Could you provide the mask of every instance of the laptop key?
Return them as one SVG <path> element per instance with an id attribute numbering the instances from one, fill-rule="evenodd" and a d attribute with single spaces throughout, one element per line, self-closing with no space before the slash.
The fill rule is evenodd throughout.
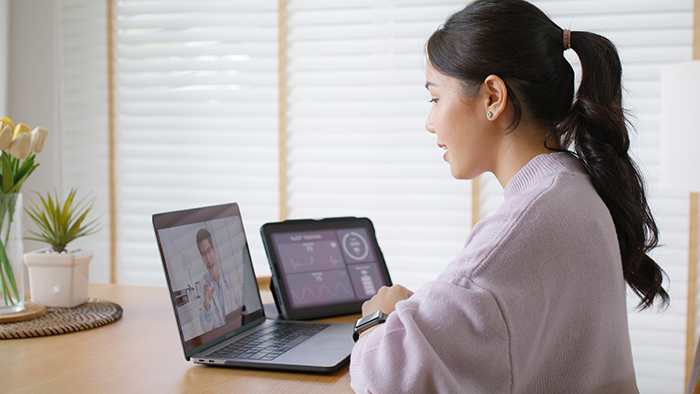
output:
<path id="1" fill-rule="evenodd" d="M 264 352 L 259 352 L 249 357 L 250 360 L 258 360 L 266 356 L 269 353 L 262 351 Z"/>
<path id="2" fill-rule="evenodd" d="M 218 358 L 227 358 L 260 360 L 273 360 L 328 326 L 325 324 L 320 325 L 314 324 L 277 322 L 269 329 L 261 330 L 228 345 L 214 352 L 211 355 Z"/>
<path id="3" fill-rule="evenodd" d="M 297 345 L 303 342 L 309 338 L 311 337 L 309 336 L 300 336 L 285 344 L 282 348 L 292 348 Z"/>

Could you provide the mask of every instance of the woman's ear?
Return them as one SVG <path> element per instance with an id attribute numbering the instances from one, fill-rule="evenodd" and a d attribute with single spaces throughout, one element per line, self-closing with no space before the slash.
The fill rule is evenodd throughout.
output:
<path id="1" fill-rule="evenodd" d="M 499 77 L 495 75 L 489 75 L 482 84 L 481 88 L 483 96 L 486 100 L 484 101 L 486 114 L 487 119 L 492 121 L 498 119 L 505 112 L 508 96 L 508 92 L 504 81 Z"/>

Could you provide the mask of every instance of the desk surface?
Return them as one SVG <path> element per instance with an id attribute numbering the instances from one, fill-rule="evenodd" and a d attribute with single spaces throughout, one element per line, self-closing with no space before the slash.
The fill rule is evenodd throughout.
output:
<path id="1" fill-rule="evenodd" d="M 81 332 L 46 337 L 0 340 L 0 386 L 3 393 L 69 392 L 75 393 L 144 392 L 230 392 L 234 389 L 241 393 L 276 392 L 281 393 L 352 393 L 347 365 L 332 374 L 312 374 L 260 371 L 198 365 L 185 361 L 172 309 L 166 288 L 134 286 L 91 284 L 89 291 L 90 297 L 110 300 L 122 306 L 124 314 L 119 321 L 102 327 Z M 347 316 L 323 321 L 353 322 L 358 316 Z M 268 291 L 263 294 L 263 302 L 272 302 Z"/>

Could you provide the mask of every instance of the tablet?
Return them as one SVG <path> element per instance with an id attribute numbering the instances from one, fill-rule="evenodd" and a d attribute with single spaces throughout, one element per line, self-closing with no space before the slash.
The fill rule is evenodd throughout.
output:
<path id="1" fill-rule="evenodd" d="M 368 218 L 343 217 L 314 220 L 291 220 L 265 224 L 260 228 L 272 275 L 271 289 L 280 313 L 285 319 L 292 320 L 314 319 L 338 315 L 361 313 L 362 303 L 374 296 L 381 286 L 391 286 L 391 280 L 381 251 L 376 240 L 374 227 Z"/>

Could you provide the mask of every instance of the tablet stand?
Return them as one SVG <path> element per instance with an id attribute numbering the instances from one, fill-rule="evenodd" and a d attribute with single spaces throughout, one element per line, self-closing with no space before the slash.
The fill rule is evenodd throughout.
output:
<path id="1" fill-rule="evenodd" d="M 271 293 L 272 293 L 275 306 L 277 310 L 278 315 L 280 319 L 284 319 L 284 317 L 281 310 L 279 305 L 281 301 L 278 299 L 276 290 L 274 286 L 274 280 L 270 280 L 270 285 L 269 285 Z"/>

